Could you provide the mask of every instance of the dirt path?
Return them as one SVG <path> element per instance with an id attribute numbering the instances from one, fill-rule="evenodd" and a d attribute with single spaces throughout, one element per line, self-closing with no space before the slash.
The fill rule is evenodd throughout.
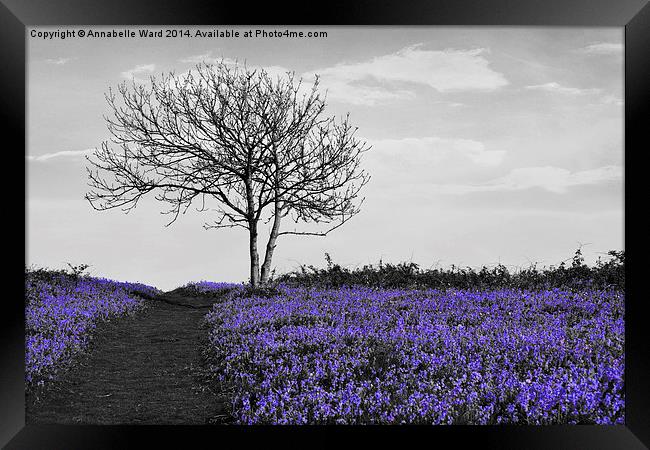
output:
<path id="1" fill-rule="evenodd" d="M 193 299 L 166 295 L 157 300 L 146 300 L 146 309 L 131 317 L 118 319 L 99 325 L 88 352 L 79 356 L 69 369 L 40 393 L 38 401 L 31 395 L 27 400 L 26 423 L 105 424 L 199 424 L 228 422 L 227 399 L 211 390 L 204 378 L 201 349 L 208 332 L 201 325 L 213 299 Z"/>

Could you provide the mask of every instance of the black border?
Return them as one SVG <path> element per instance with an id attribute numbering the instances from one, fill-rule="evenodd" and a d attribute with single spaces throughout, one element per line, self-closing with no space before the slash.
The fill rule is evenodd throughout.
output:
<path id="1" fill-rule="evenodd" d="M 310 445 L 345 442 L 354 437 L 389 444 L 409 442 L 415 430 L 426 446 L 468 445 L 495 448 L 641 449 L 650 444 L 650 365 L 648 359 L 650 348 L 640 279 L 647 241 L 634 223 L 646 224 L 642 217 L 631 218 L 645 209 L 633 196 L 644 197 L 640 159 L 647 148 L 645 120 L 650 114 L 650 7 L 647 0 L 412 0 L 380 0 L 279 3 L 220 2 L 205 0 L 49 0 L 0 0 L 0 42 L 2 50 L 0 77 L 0 123 L 4 137 L 12 137 L 13 145 L 4 145 L 3 162 L 8 169 L 25 165 L 24 155 L 16 149 L 25 147 L 25 28 L 30 26 L 61 25 L 268 24 L 299 25 L 502 25 L 539 26 L 625 26 L 625 237 L 635 245 L 626 245 L 627 262 L 626 315 L 626 426 L 593 426 L 413 427 L 304 427 L 300 428 L 153 426 L 88 426 L 24 425 L 24 329 L 23 276 L 17 262 L 20 249 L 7 254 L 10 268 L 3 271 L 4 287 L 10 287 L 3 300 L 0 340 L 1 345 L 0 444 L 12 449 L 93 448 L 129 448 L 142 446 L 138 439 L 146 439 L 147 447 L 162 442 L 163 446 L 186 447 L 200 439 L 212 447 L 224 443 L 223 437 L 262 437 L 286 445 L 302 443 Z M 12 233 L 4 232 L 5 244 L 25 235 L 25 199 L 14 194 L 16 183 L 8 183 L 5 188 L 10 204 L 3 209 L 10 212 Z M 16 175 L 17 170 L 4 171 Z"/>

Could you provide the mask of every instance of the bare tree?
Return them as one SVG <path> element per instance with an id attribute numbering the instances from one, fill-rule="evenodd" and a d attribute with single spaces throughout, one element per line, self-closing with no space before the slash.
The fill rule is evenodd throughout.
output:
<path id="1" fill-rule="evenodd" d="M 163 213 L 171 215 L 170 225 L 193 204 L 200 204 L 199 211 L 213 210 L 217 216 L 204 228 L 242 227 L 249 232 L 250 280 L 253 287 L 267 282 L 278 237 L 284 235 L 325 235 L 345 223 L 358 212 L 362 199 L 358 198 L 360 190 L 369 180 L 369 176 L 360 166 L 360 155 L 370 147 L 357 138 L 347 116 L 339 120 L 324 115 L 325 100 L 318 92 L 318 77 L 309 90 L 291 73 L 273 78 L 264 69 L 252 70 L 243 65 L 220 62 L 216 64 L 201 64 L 184 75 L 169 74 L 150 78 L 150 86 L 123 83 L 105 95 L 113 116 L 105 118 L 112 137 L 87 160 L 93 165 L 87 168 L 91 190 L 85 197 L 96 210 L 121 208 L 127 212 L 136 206 L 142 196 L 155 191 L 155 199 L 170 205 Z M 282 230 L 281 224 L 286 216 L 296 224 L 303 222 L 322 223 L 325 229 L 317 232 L 294 229 Z M 261 270 L 257 243 L 260 221 L 271 224 Z M 207 208 L 212 201 L 217 208 Z"/>

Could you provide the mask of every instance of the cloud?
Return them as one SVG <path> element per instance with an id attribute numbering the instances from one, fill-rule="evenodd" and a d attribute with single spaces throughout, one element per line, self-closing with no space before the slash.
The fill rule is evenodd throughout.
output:
<path id="1" fill-rule="evenodd" d="M 211 51 L 203 54 L 195 55 L 184 58 L 179 59 L 179 62 L 183 63 L 198 64 L 204 62 L 209 63 L 213 63 L 220 59 L 219 58 L 215 58 L 211 56 Z"/>
<path id="2" fill-rule="evenodd" d="M 549 166 L 512 169 L 507 175 L 479 185 L 437 185 L 437 191 L 442 193 L 455 194 L 463 194 L 475 192 L 513 191 L 537 188 L 560 194 L 566 193 L 570 187 L 597 184 L 611 182 L 621 182 L 623 173 L 622 166 L 607 166 L 581 171 L 572 172 L 567 169 Z"/>
<path id="3" fill-rule="evenodd" d="M 194 55 L 184 58 L 178 60 L 183 63 L 196 64 L 204 63 L 213 64 L 217 63 L 222 61 L 227 64 L 236 64 L 237 61 L 229 58 L 221 57 L 216 57 L 211 54 L 213 53 L 209 51 L 202 54 Z"/>
<path id="4" fill-rule="evenodd" d="M 414 185 L 430 185 L 434 183 L 458 182 L 460 180 L 472 180 L 490 173 L 501 165 L 506 155 L 506 151 L 489 149 L 481 142 L 469 139 L 440 137 L 411 137 L 399 139 L 383 139 L 367 140 L 372 147 L 363 157 L 363 165 L 371 175 L 375 186 L 393 191 L 398 188 L 412 190 Z"/>
<path id="5" fill-rule="evenodd" d="M 601 101 L 603 104 L 621 106 L 625 103 L 623 101 L 620 97 L 613 95 L 606 95 L 602 97 Z"/>
<path id="6" fill-rule="evenodd" d="M 31 155 L 25 156 L 29 161 L 42 162 L 48 161 L 52 159 L 65 158 L 80 158 L 93 152 L 95 149 L 87 149 L 83 150 L 72 150 L 62 151 L 35 156 Z"/>
<path id="7" fill-rule="evenodd" d="M 147 64 L 145 65 L 140 65 L 128 70 L 121 73 L 121 77 L 131 80 L 133 80 L 139 83 L 144 83 L 148 81 L 147 79 L 141 78 L 137 75 L 151 74 L 155 69 L 155 64 Z"/>
<path id="8" fill-rule="evenodd" d="M 467 106 L 465 103 L 456 102 L 444 101 L 433 101 L 435 102 L 431 102 L 431 104 L 440 104 L 448 106 L 454 108 L 462 107 Z"/>
<path id="9" fill-rule="evenodd" d="M 370 105 L 415 98 L 415 93 L 410 85 L 426 86 L 443 93 L 465 91 L 492 91 L 505 86 L 508 82 L 503 75 L 491 69 L 485 55 L 489 51 L 483 48 L 466 50 L 447 49 L 443 50 L 423 50 L 420 43 L 403 49 L 395 53 L 356 63 L 344 63 L 333 66 L 305 72 L 296 77 L 305 79 L 307 85 L 314 81 L 317 74 L 320 79 L 320 87 L 328 90 L 328 99 L 359 105 Z M 223 60 L 228 64 L 237 64 L 237 61 L 228 58 L 214 57 L 211 52 L 181 58 L 182 63 L 215 63 Z M 292 70 L 281 66 L 261 66 L 249 65 L 248 69 L 259 69 L 263 67 L 273 78 L 282 77 Z"/>
<path id="10" fill-rule="evenodd" d="M 421 138 L 412 138 L 392 139 L 372 140 L 373 153 L 384 162 L 395 159 L 394 163 L 400 161 L 406 162 L 410 161 L 416 164 L 439 163 L 451 157 L 461 157 L 474 164 L 485 166 L 495 166 L 501 163 L 506 151 L 495 150 L 489 151 L 482 142 L 469 139 L 432 137 L 423 137 Z"/>
<path id="11" fill-rule="evenodd" d="M 59 57 L 61 58 L 51 59 L 46 59 L 45 62 L 49 64 L 59 65 L 63 65 L 70 61 L 73 58 L 67 58 Z"/>
<path id="12" fill-rule="evenodd" d="M 601 89 L 590 88 L 592 89 L 583 89 L 572 87 L 567 87 L 563 86 L 556 82 L 550 82 L 543 84 L 539 85 L 527 86 L 524 88 L 531 90 L 537 90 L 568 95 L 582 95 L 599 93 Z"/>
<path id="13" fill-rule="evenodd" d="M 322 86 L 328 88 L 328 97 L 341 102 L 364 105 L 370 105 L 390 101 L 413 98 L 416 94 L 404 84 L 415 84 L 429 87 L 441 93 L 464 91 L 493 91 L 509 84 L 502 74 L 491 69 L 484 55 L 489 51 L 483 48 L 466 50 L 447 49 L 443 50 L 423 50 L 420 43 L 403 49 L 393 54 L 383 55 L 367 61 L 355 63 L 345 63 L 304 73 L 303 77 L 309 80 L 314 78 L 317 73 L 320 77 Z"/>
<path id="14" fill-rule="evenodd" d="M 204 63 L 209 64 L 215 64 L 223 62 L 226 66 L 245 65 L 247 69 L 252 71 L 263 69 L 272 79 L 276 79 L 279 77 L 284 78 L 288 72 L 294 72 L 291 70 L 282 66 L 267 66 L 249 65 L 244 61 L 240 61 L 229 58 L 221 57 L 213 57 L 211 51 L 203 54 L 195 55 L 178 60 L 183 63 L 198 64 Z M 178 79 L 182 80 L 191 73 L 195 73 L 195 69 L 190 69 L 178 75 Z M 296 76 L 296 82 L 300 77 Z"/>
<path id="15" fill-rule="evenodd" d="M 578 50 L 582 53 L 598 55 L 617 55 L 622 54 L 624 50 L 624 45 L 621 43 L 602 42 L 588 45 Z"/>

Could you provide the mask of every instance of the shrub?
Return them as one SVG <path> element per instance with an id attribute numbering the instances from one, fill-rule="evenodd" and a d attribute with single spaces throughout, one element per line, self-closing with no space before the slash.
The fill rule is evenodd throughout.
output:
<path id="1" fill-rule="evenodd" d="M 543 289 L 557 287 L 570 289 L 593 288 L 610 288 L 623 289 L 625 282 L 625 258 L 624 251 L 608 251 L 610 259 L 604 263 L 600 258 L 592 268 L 586 265 L 580 249 L 577 249 L 568 267 L 564 261 L 558 265 L 539 269 L 535 263 L 526 268 L 511 272 L 502 264 L 489 268 L 484 266 L 479 269 L 453 266 L 449 268 L 422 269 L 414 262 L 394 264 L 379 262 L 378 266 L 366 265 L 360 268 L 349 269 L 333 263 L 329 254 L 325 254 L 326 268 L 303 265 L 296 271 L 281 275 L 274 280 L 277 283 L 313 287 L 370 286 L 387 288 L 430 289 L 496 289 L 500 288 Z"/>
<path id="2" fill-rule="evenodd" d="M 199 297 L 219 297 L 232 291 L 238 291 L 243 289 L 243 285 L 234 283 L 222 282 L 198 281 L 200 282 L 190 282 L 174 290 L 173 292 L 184 295 Z"/>

